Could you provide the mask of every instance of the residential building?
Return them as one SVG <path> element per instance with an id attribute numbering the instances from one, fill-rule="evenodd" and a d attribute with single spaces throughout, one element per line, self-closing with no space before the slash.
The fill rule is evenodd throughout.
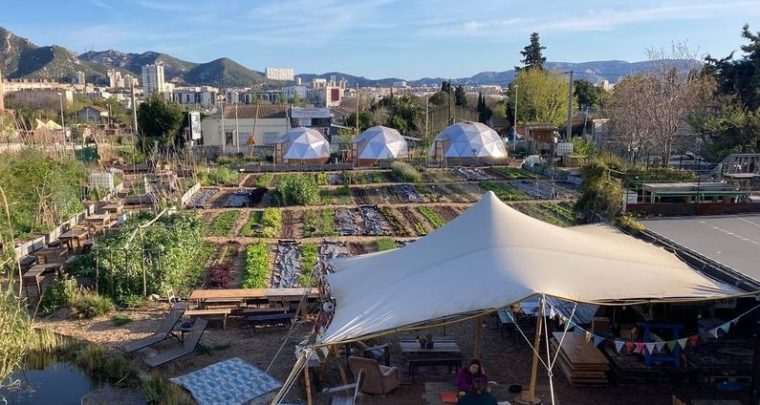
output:
<path id="1" fill-rule="evenodd" d="M 114 69 L 107 69 L 107 76 L 109 80 L 109 87 L 114 88 L 121 88 L 125 87 L 124 79 L 121 74 L 121 72 Z"/>
<path id="2" fill-rule="evenodd" d="M 139 80 L 135 77 L 129 74 L 128 74 L 123 77 L 123 84 L 125 84 L 121 87 L 128 88 L 132 88 L 133 86 L 138 87 L 139 85 Z"/>
<path id="3" fill-rule="evenodd" d="M 212 86 L 197 86 L 195 87 L 176 87 L 172 93 L 172 100 L 178 104 L 199 106 L 202 107 L 213 107 L 217 102 L 217 96 L 220 90 Z"/>
<path id="4" fill-rule="evenodd" d="M 78 84 L 82 85 L 86 84 L 86 77 L 85 73 L 81 71 L 77 71 L 75 74 L 75 83 Z"/>
<path id="5" fill-rule="evenodd" d="M 291 68 L 284 68 L 266 67 L 265 70 L 265 75 L 266 79 L 272 80 L 289 81 L 294 81 L 294 70 Z"/>
<path id="6" fill-rule="evenodd" d="M 228 88 L 224 90 L 224 103 L 229 104 L 233 104 L 237 103 L 242 104 L 253 104 L 254 100 L 254 95 L 250 86 L 245 88 Z"/>
<path id="7" fill-rule="evenodd" d="M 79 119 L 86 122 L 98 122 L 103 121 L 108 119 L 109 115 L 109 111 L 105 108 L 98 106 L 92 105 L 84 108 L 78 112 Z"/>
<path id="8" fill-rule="evenodd" d="M 290 111 L 291 125 L 293 127 L 327 128 L 329 128 L 332 123 L 333 114 L 331 112 L 329 108 L 311 107 L 292 107 Z"/>
<path id="9" fill-rule="evenodd" d="M 155 93 L 163 93 L 167 91 L 164 76 L 164 66 L 160 61 L 159 63 L 146 65 L 142 67 L 142 72 L 143 94 L 146 98 Z"/>
<path id="10" fill-rule="evenodd" d="M 315 106 L 322 107 L 335 107 L 339 106 L 347 87 L 347 82 L 344 78 L 337 82 L 334 74 L 329 82 L 324 79 L 315 78 L 312 82 L 312 88 L 308 98 L 313 102 Z"/>
<path id="11" fill-rule="evenodd" d="M 222 146 L 225 153 L 235 153 L 239 150 L 243 152 L 247 151 L 249 146 L 271 145 L 280 136 L 287 132 L 291 127 L 288 117 L 289 104 L 231 105 L 225 104 L 217 113 L 202 119 L 201 128 L 204 146 Z M 224 119 L 221 118 L 223 110 Z"/>
<path id="12" fill-rule="evenodd" d="M 296 95 L 304 101 L 307 97 L 307 90 L 306 86 L 298 85 L 292 86 L 286 86 L 282 88 L 282 93 L 285 99 L 288 100 L 294 99 Z"/>
<path id="13" fill-rule="evenodd" d="M 45 79 L 6 79 L 3 83 L 3 91 L 5 95 L 23 90 L 50 90 L 69 89 L 73 89 L 73 85 L 58 82 L 53 80 Z"/>
<path id="14" fill-rule="evenodd" d="M 607 80 L 602 80 L 596 83 L 597 87 L 606 92 L 607 92 L 611 91 L 614 86 Z"/>
<path id="15" fill-rule="evenodd" d="M 395 81 L 392 83 L 392 87 L 397 88 L 406 88 L 407 86 L 407 82 L 402 80 L 403 81 Z"/>

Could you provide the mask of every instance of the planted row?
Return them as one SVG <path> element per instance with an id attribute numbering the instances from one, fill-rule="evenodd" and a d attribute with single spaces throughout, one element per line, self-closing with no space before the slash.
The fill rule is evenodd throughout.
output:
<path id="1" fill-rule="evenodd" d="M 504 201 L 513 201 L 528 200 L 532 198 L 524 193 L 506 184 L 493 182 L 489 181 L 482 181 L 478 183 L 480 187 L 484 190 L 489 191 L 493 191 L 497 197 Z"/>
<path id="2" fill-rule="evenodd" d="M 250 244 L 246 247 L 245 268 L 245 272 L 242 284 L 242 288 L 267 288 L 269 285 L 268 279 L 269 267 L 269 262 L 268 251 L 266 243 L 262 241 Z"/>
<path id="3" fill-rule="evenodd" d="M 226 236 L 230 234 L 237 220 L 238 216 L 238 211 L 226 211 L 219 214 L 215 217 L 213 219 L 207 228 L 207 233 L 212 236 Z"/>
<path id="4" fill-rule="evenodd" d="M 319 237 L 333 236 L 338 235 L 335 226 L 335 213 L 333 209 L 325 209 L 323 210 L 305 210 L 303 219 L 304 223 L 304 237 Z"/>
<path id="5" fill-rule="evenodd" d="M 429 221 L 432 223 L 435 229 L 439 228 L 445 224 L 445 220 L 437 213 L 430 208 L 425 206 L 421 206 L 423 207 L 418 207 L 418 211 Z"/>

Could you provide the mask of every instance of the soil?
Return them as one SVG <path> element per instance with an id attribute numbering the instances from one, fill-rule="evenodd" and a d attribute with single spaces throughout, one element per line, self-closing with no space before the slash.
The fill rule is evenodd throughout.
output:
<path id="1" fill-rule="evenodd" d="M 289 209 L 285 210 L 282 210 L 282 238 L 289 239 L 297 239 L 303 237 L 303 210 L 297 209 Z"/>
<path id="2" fill-rule="evenodd" d="M 416 212 L 416 209 L 409 207 L 402 207 L 397 209 L 402 217 L 409 227 L 413 230 L 412 234 L 417 236 L 421 236 L 428 233 L 432 231 L 432 227 L 424 217 Z M 419 222 L 426 231 L 424 234 L 419 231 L 415 224 Z"/>
<path id="3" fill-rule="evenodd" d="M 459 213 L 454 207 L 450 206 L 436 206 L 431 208 L 435 212 L 437 213 L 447 222 L 451 221 L 459 215 Z"/>

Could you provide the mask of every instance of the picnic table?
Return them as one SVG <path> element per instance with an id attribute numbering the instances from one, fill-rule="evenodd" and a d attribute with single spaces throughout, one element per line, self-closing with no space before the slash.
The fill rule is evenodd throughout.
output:
<path id="1" fill-rule="evenodd" d="M 63 247 L 46 247 L 37 250 L 32 253 L 37 258 L 39 263 L 43 264 L 54 263 L 62 263 L 67 253 L 67 249 Z"/>
<path id="2" fill-rule="evenodd" d="M 450 373 L 454 372 L 461 366 L 463 359 L 461 350 L 454 339 L 442 337 L 433 337 L 433 346 L 429 348 L 427 347 L 421 347 L 420 342 L 416 339 L 400 339 L 399 344 L 402 353 L 408 355 L 408 371 L 413 383 L 414 381 L 416 369 L 421 366 L 447 366 Z"/>
<path id="3" fill-rule="evenodd" d="M 58 239 L 65 243 L 68 248 L 73 251 L 81 251 L 83 248 L 83 242 L 87 239 L 89 235 L 89 231 L 85 229 L 80 229 L 76 228 L 68 231 L 58 237 Z"/>
<path id="4" fill-rule="evenodd" d="M 60 263 L 53 263 L 49 264 L 37 264 L 33 266 L 22 275 L 22 283 L 25 288 L 33 285 L 36 289 L 37 295 L 41 297 L 41 283 L 45 275 L 52 272 L 56 272 L 60 270 L 62 266 Z"/>
<path id="5" fill-rule="evenodd" d="M 194 290 L 188 298 L 188 301 L 193 301 L 200 307 L 205 307 L 211 305 L 227 305 L 238 306 L 244 304 L 268 304 L 271 306 L 287 306 L 293 303 L 299 303 L 304 293 L 304 288 L 267 288 L 255 289 L 224 289 L 220 290 L 212 289 L 204 289 Z M 311 289 L 308 295 L 309 300 L 318 298 L 318 289 Z"/>
<path id="6" fill-rule="evenodd" d="M 98 227 L 105 227 L 110 220 L 110 214 L 94 214 L 96 215 L 91 215 L 85 218 L 85 221 L 89 224 Z"/>
<path id="7" fill-rule="evenodd" d="M 110 214 L 118 214 L 122 211 L 123 207 L 121 204 L 116 204 L 113 203 L 105 205 L 100 209 Z"/>

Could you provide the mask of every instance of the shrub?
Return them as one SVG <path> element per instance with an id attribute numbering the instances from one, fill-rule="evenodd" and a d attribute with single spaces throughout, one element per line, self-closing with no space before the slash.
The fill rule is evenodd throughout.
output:
<path id="1" fill-rule="evenodd" d="M 112 323 L 116 326 L 122 326 L 126 324 L 133 322 L 132 318 L 127 315 L 121 314 L 117 314 L 111 317 Z"/>
<path id="2" fill-rule="evenodd" d="M 204 186 L 217 185 L 231 185 L 233 186 L 238 184 L 238 173 L 226 167 L 211 168 L 204 172 L 202 171 L 198 173 L 199 180 Z"/>
<path id="3" fill-rule="evenodd" d="M 319 199 L 318 188 L 317 184 L 312 176 L 296 174 L 284 174 L 280 179 L 277 185 L 276 189 L 282 203 L 286 205 L 309 205 L 318 203 Z"/>
<path id="4" fill-rule="evenodd" d="M 406 162 L 396 161 L 391 164 L 392 171 L 395 175 L 401 179 L 406 182 L 410 182 L 417 183 L 422 181 L 422 176 L 420 172 L 412 166 Z"/>
<path id="5" fill-rule="evenodd" d="M 394 249 L 397 247 L 396 242 L 391 238 L 387 237 L 383 237 L 376 240 L 376 246 L 378 251 L 382 251 Z"/>
<path id="6" fill-rule="evenodd" d="M 261 223 L 261 228 L 260 233 L 261 237 L 268 238 L 276 238 L 280 236 L 281 232 L 281 225 L 282 221 L 280 209 L 276 208 L 266 208 L 262 216 Z"/>
<path id="7" fill-rule="evenodd" d="M 71 278 L 66 278 L 62 279 L 57 279 L 50 283 L 50 284 L 43 294 L 40 305 L 40 315 L 45 316 L 49 315 L 61 308 L 72 305 L 76 298 L 77 297 L 78 289 L 76 280 Z"/>
<path id="8" fill-rule="evenodd" d="M 184 391 L 177 385 L 169 381 L 162 375 L 157 372 L 143 378 L 141 382 L 142 389 L 144 393 L 147 404 L 152 405 L 169 404 L 173 405 L 188 404 L 194 403 Z"/>
<path id="9" fill-rule="evenodd" d="M 105 315 L 114 310 L 114 304 L 108 297 L 104 297 L 90 292 L 82 292 L 71 304 L 73 310 L 82 318 L 91 318 Z"/>
<path id="10" fill-rule="evenodd" d="M 245 268 L 245 273 L 242 285 L 243 288 L 268 288 L 268 282 L 269 262 L 267 246 L 265 242 L 257 242 L 249 245 L 246 249 Z"/>

